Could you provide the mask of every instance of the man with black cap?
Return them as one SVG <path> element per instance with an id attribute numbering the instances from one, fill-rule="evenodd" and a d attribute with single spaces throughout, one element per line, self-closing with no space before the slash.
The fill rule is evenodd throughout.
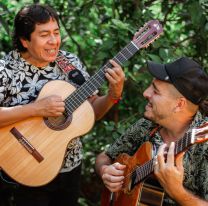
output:
<path id="1" fill-rule="evenodd" d="M 96 160 L 96 170 L 102 179 L 106 187 L 112 192 L 118 192 L 122 187 L 124 178 L 124 172 L 126 165 L 114 161 L 120 153 L 126 153 L 132 156 L 144 142 L 148 141 L 152 143 L 153 149 L 152 153 L 156 156 L 154 166 L 154 173 L 156 177 L 165 191 L 163 205 L 180 205 L 187 206 L 208 205 L 208 143 L 195 144 L 175 157 L 174 155 L 175 143 L 195 128 L 200 126 L 208 122 L 208 117 L 200 111 L 200 105 L 207 99 L 208 93 L 208 76 L 203 70 L 199 64 L 188 57 L 183 57 L 171 63 L 165 64 L 159 64 L 152 62 L 148 62 L 148 70 L 154 77 L 152 83 L 143 93 L 148 102 L 145 108 L 144 117 L 131 126 L 127 131 L 103 152 L 99 154 Z"/>

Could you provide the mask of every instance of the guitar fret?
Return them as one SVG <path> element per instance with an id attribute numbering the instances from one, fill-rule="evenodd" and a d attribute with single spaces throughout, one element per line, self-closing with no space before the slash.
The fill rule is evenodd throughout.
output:
<path id="1" fill-rule="evenodd" d="M 122 65 L 122 62 L 119 60 L 119 56 L 118 58 L 116 57 L 114 57 L 113 60 L 115 60 L 117 64 L 118 63 L 120 65 Z"/>
<path id="2" fill-rule="evenodd" d="M 176 141 L 175 144 L 174 154 L 178 154 L 179 152 L 178 147 L 179 149 L 178 144 L 179 146 L 179 141 Z"/>
<path id="3" fill-rule="evenodd" d="M 127 60 L 126 56 L 124 55 L 123 55 L 122 51 L 118 54 L 121 55 L 123 59 Z"/>
<path id="4" fill-rule="evenodd" d="M 189 145 L 189 138 L 188 137 L 190 136 L 189 133 L 187 138 L 185 138 L 185 145 Z M 190 139 L 190 141 L 191 141 L 191 140 Z"/>
<path id="5" fill-rule="evenodd" d="M 134 42 L 132 42 L 129 44 L 130 45 L 126 47 L 129 48 L 133 53 L 133 54 L 137 52 L 138 50 L 139 49 L 135 46 Z"/>
<path id="6" fill-rule="evenodd" d="M 184 137 L 179 140 L 175 142 L 175 154 L 177 154 L 184 150 L 184 149 L 190 145 L 191 145 L 191 133 L 189 132 L 187 133 L 186 133 Z"/>
<path id="7" fill-rule="evenodd" d="M 180 143 L 179 146 L 179 152 L 178 150 L 179 154 L 183 149 L 184 147 L 185 149 L 186 145 L 184 145 L 184 142 L 182 138 L 181 141 L 178 143 Z"/>
<path id="8" fill-rule="evenodd" d="M 134 179 L 133 186 L 140 182 L 142 180 L 148 175 L 153 172 L 154 168 L 153 159 L 152 159 L 148 161 L 144 164 L 140 166 L 135 170 L 136 178 Z"/>
<path id="9" fill-rule="evenodd" d="M 124 48 L 126 49 L 122 51 L 122 54 L 126 55 L 127 58 L 132 55 L 130 54 L 132 53 L 129 53 L 128 49 Z"/>
<path id="10" fill-rule="evenodd" d="M 130 54 L 129 58 L 131 55 L 132 57 L 132 52 L 136 53 L 135 52 L 137 51 L 135 51 L 130 48 L 129 49 L 127 48 L 131 46 L 131 44 L 130 44 L 126 47 L 128 52 L 126 55 L 127 57 L 126 59 L 125 55 L 121 52 L 125 51 L 124 52 L 126 51 L 124 50 L 125 48 L 118 53 L 118 54 L 115 58 L 119 60 L 120 64 L 121 63 L 125 62 L 128 58 L 128 54 Z M 129 53 L 129 50 L 131 50 L 133 51 Z"/>
<path id="11" fill-rule="evenodd" d="M 187 147 L 186 141 L 187 137 L 181 139 L 181 143 L 180 152 L 183 151 L 184 148 Z"/>
<path id="12" fill-rule="evenodd" d="M 122 53 L 120 52 L 117 56 L 117 60 L 118 58 L 121 63 L 122 63 L 126 61 L 126 59 Z"/>
<path id="13" fill-rule="evenodd" d="M 132 52 L 127 48 L 129 47 L 126 47 L 126 51 L 128 51 L 128 53 L 132 55 Z"/>

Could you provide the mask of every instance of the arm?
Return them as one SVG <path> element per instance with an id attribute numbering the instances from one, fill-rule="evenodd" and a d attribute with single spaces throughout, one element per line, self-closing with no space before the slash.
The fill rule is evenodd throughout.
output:
<path id="1" fill-rule="evenodd" d="M 60 96 L 52 95 L 54 96 L 47 97 L 26 105 L 22 105 L 11 107 L 0 107 L 0 127 L 2 127 L 25 119 L 31 117 L 38 116 L 47 117 L 54 116 L 58 116 L 62 114 L 64 110 L 64 103 Z M 111 98 L 116 98 L 120 97 L 123 89 L 124 78 L 124 74 L 120 66 L 113 61 L 112 62 L 113 68 L 108 70 L 106 76 L 109 82 L 109 91 L 108 95 L 102 96 L 100 97 L 96 95 L 90 98 L 92 104 L 95 111 L 96 119 L 101 119 L 114 104 Z"/>
<path id="2" fill-rule="evenodd" d="M 167 156 L 167 160 L 165 163 L 164 153 L 166 145 L 166 144 L 162 145 L 159 149 L 157 157 L 158 162 L 155 166 L 154 171 L 154 173 L 163 187 L 166 192 L 168 193 L 171 198 L 177 202 L 182 206 L 207 206 L 208 202 L 205 200 L 200 199 L 200 198 L 193 194 L 185 188 L 184 189 L 183 182 L 184 173 L 183 162 L 183 153 L 177 156 L 175 160 L 174 153 L 174 143 L 172 142 L 169 149 Z"/>
<path id="3" fill-rule="evenodd" d="M 106 151 L 98 155 L 96 159 L 96 165 L 95 167 L 98 174 L 102 179 L 105 185 L 110 191 L 114 192 L 120 190 L 123 183 L 124 175 L 124 171 L 126 167 L 126 166 L 121 164 L 117 162 L 113 163 L 113 160 L 117 158 L 120 154 L 125 153 L 132 155 L 136 152 L 138 148 L 143 142 L 143 136 L 145 136 L 147 131 L 149 131 L 149 127 L 152 126 L 148 120 L 148 122 L 144 119 L 140 119 L 127 129 L 125 133 L 115 140 L 114 143 L 110 145 L 111 146 L 106 149 Z"/>
<path id="4" fill-rule="evenodd" d="M 33 103 L 30 103 L 26 105 L 22 105 L 11 107 L 0 107 L 0 127 L 2 127 L 25 119 L 30 117 L 39 116 L 45 117 L 54 116 L 58 116 L 62 114 L 64 110 L 64 103 L 61 97 L 57 96 L 53 95 L 55 96 L 50 96 L 39 100 Z"/>
<path id="5" fill-rule="evenodd" d="M 106 71 L 106 77 L 109 83 L 109 87 L 108 94 L 104 96 L 94 96 L 89 99 L 89 100 L 92 104 L 95 112 L 96 120 L 98 120 L 102 118 L 109 110 L 115 103 L 115 100 L 117 100 L 121 98 L 124 84 L 125 76 L 123 71 L 119 64 L 118 65 L 115 61 L 111 60 L 110 63 L 114 66 L 110 69 L 109 67 Z"/>
<path id="6" fill-rule="evenodd" d="M 106 187 L 112 192 L 115 192 L 120 190 L 122 186 L 124 177 L 123 174 L 124 174 L 124 170 L 126 166 L 121 164 L 117 162 L 113 164 L 112 165 L 112 160 L 103 152 L 99 154 L 96 159 L 95 168 L 97 173 L 101 178 Z"/>

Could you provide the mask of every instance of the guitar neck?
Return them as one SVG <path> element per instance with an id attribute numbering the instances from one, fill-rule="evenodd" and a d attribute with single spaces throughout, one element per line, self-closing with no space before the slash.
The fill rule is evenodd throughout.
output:
<path id="1" fill-rule="evenodd" d="M 142 181 L 154 171 L 154 166 L 157 156 L 154 157 L 154 158 L 148 161 L 144 164 L 136 168 L 132 173 L 132 184 L 131 186 L 132 188 L 137 184 Z M 175 155 L 179 154 L 187 148 L 194 144 L 194 136 L 193 132 L 189 132 L 185 134 L 184 137 L 179 140 L 175 142 L 175 152 L 174 150 Z"/>
<path id="2" fill-rule="evenodd" d="M 98 89 L 99 89 L 101 85 L 105 82 L 105 70 L 108 68 L 112 68 L 112 65 L 108 62 L 101 68 L 91 77 L 81 86 L 76 90 L 68 97 L 65 99 L 66 109 L 68 114 L 72 114 L 80 105 Z M 122 66 L 125 62 L 133 56 L 139 49 L 134 43 L 132 40 L 128 45 L 121 50 L 113 59 L 115 62 Z"/>

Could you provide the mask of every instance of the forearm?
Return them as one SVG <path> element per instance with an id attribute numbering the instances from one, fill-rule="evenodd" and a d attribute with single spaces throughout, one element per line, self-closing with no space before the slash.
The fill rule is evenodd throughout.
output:
<path id="1" fill-rule="evenodd" d="M 184 188 L 180 188 L 182 189 L 177 190 L 177 195 L 174 197 L 175 201 L 179 203 L 179 205 L 184 206 L 208 206 L 208 201 L 200 199 L 201 198 L 193 194 L 189 191 Z"/>
<path id="2" fill-rule="evenodd" d="M 28 104 L 26 105 L 22 105 L 11 107 L 1 107 L 0 110 L 0 127 L 6 126 L 14 123 L 25 119 L 30 117 L 34 115 L 34 111 L 33 104 Z"/>
<path id="3" fill-rule="evenodd" d="M 95 168 L 96 172 L 100 177 L 102 176 L 102 172 L 104 168 L 112 163 L 112 160 L 103 152 L 99 154 L 96 159 L 95 164 Z"/>
<path id="4" fill-rule="evenodd" d="M 115 104 L 111 97 L 109 95 L 106 95 L 102 96 L 96 96 L 91 102 L 93 106 L 95 114 L 96 120 L 98 120 L 102 118 L 113 106 Z"/>

